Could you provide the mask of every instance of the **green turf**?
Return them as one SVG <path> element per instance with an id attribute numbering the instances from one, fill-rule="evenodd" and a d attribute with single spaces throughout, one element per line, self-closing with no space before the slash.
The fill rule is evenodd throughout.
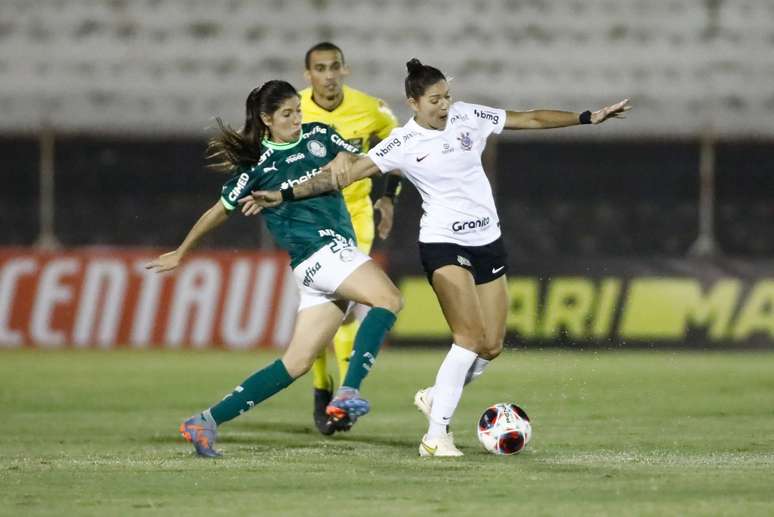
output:
<path id="1" fill-rule="evenodd" d="M 221 398 L 253 370 L 266 364 L 275 354 L 140 352 L 0 352 L 0 407 L 4 416 L 0 440 L 0 514 L 7 515 L 378 515 L 692 515 L 774 515 L 774 355 L 762 353 L 715 353 L 505 352 L 477 382 L 468 387 L 453 423 L 458 444 L 467 455 L 458 459 L 418 459 L 417 446 L 426 424 L 412 404 L 413 391 L 430 383 L 444 351 L 385 350 L 363 388 L 375 408 L 349 433 L 325 439 L 312 428 L 310 379 L 305 378 L 241 418 L 222 426 L 220 446 L 227 456 L 215 461 L 197 458 L 175 432 L 181 419 Z M 489 403 L 516 400 L 533 418 L 534 438 L 525 452 L 516 457 L 495 457 L 479 450 L 473 427 L 480 413 Z"/>

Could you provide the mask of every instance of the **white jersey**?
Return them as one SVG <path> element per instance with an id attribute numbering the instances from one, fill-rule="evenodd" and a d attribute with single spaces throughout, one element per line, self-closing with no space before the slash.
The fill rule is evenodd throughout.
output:
<path id="1" fill-rule="evenodd" d="M 423 215 L 420 224 L 419 242 L 427 243 L 442 242 L 470 246 L 479 246 L 491 243 L 501 236 L 499 221 L 489 181 L 483 169 L 481 156 L 490 133 L 500 133 L 504 127 L 506 115 L 504 110 L 460 102 L 456 102 L 450 108 L 445 130 L 433 130 L 422 128 L 413 119 L 401 127 L 393 129 L 389 136 L 368 152 L 368 156 L 383 173 L 397 169 L 418 189 L 422 198 Z"/>

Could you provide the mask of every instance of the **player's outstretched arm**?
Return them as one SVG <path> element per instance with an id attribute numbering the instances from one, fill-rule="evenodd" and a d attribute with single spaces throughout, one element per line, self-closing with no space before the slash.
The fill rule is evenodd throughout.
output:
<path id="1" fill-rule="evenodd" d="M 258 213 L 264 208 L 269 208 L 277 206 L 284 201 L 307 198 L 343 188 L 358 180 L 378 173 L 380 169 L 366 156 L 362 156 L 349 166 L 339 166 L 344 164 L 343 160 L 336 164 L 332 162 L 322 167 L 320 173 L 308 181 L 281 191 L 252 191 L 250 195 L 239 199 L 238 203 L 242 206 L 242 212 L 246 215 L 254 215 Z"/>
<path id="2" fill-rule="evenodd" d="M 582 124 L 599 124 L 611 118 L 624 118 L 623 114 L 631 109 L 629 99 L 625 99 L 617 103 L 593 112 L 587 111 L 582 113 L 552 110 L 533 110 L 524 112 L 506 111 L 505 129 L 543 129 L 564 127 Z"/>
<path id="3" fill-rule="evenodd" d="M 184 240 L 176 250 L 164 254 L 160 256 L 155 260 L 147 264 L 144 268 L 154 270 L 158 273 L 172 270 L 178 267 L 183 258 L 196 244 L 203 236 L 219 226 L 227 219 L 229 214 L 219 199 L 218 202 L 205 212 L 194 225 L 188 233 Z"/>

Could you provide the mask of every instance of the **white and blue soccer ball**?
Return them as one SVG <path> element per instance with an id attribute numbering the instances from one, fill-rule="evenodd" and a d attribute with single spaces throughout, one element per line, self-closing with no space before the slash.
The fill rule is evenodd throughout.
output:
<path id="1" fill-rule="evenodd" d="M 498 403 L 487 408 L 479 420 L 477 428 L 478 439 L 486 451 L 499 455 L 511 455 L 519 453 L 524 449 L 531 439 L 532 431 L 530 420 L 525 411 L 515 404 L 511 403 Z"/>

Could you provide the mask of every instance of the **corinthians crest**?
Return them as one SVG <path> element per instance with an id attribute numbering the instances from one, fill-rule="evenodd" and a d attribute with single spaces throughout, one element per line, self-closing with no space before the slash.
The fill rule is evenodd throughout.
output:
<path id="1" fill-rule="evenodd" d="M 467 151 L 472 150 L 473 142 L 469 135 L 469 132 L 462 132 L 458 138 L 462 149 Z"/>

